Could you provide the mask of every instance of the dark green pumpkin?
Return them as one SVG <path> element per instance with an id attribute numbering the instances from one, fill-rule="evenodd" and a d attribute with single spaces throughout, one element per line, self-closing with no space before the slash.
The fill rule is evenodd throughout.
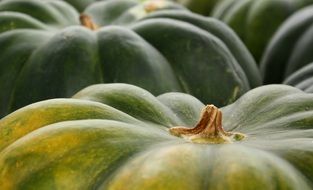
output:
<path id="1" fill-rule="evenodd" d="M 311 93 L 313 92 L 313 63 L 311 63 L 305 66 L 293 73 L 284 80 L 283 83 L 289 85 L 293 86 L 302 90 L 306 92 Z"/>
<path id="2" fill-rule="evenodd" d="M 177 91 L 190 93 L 205 102 L 211 102 L 217 105 L 225 105 L 231 103 L 248 90 L 261 84 L 259 71 L 251 55 L 236 35 L 228 27 L 217 20 L 200 16 L 183 9 L 180 5 L 165 1 L 154 1 L 141 4 L 130 0 L 112 0 L 97 2 L 89 6 L 84 12 L 99 26 L 98 30 L 94 31 L 80 25 L 78 12 L 67 3 L 60 1 L 19 0 L 6 0 L 0 2 L 0 88 L 5 90 L 0 90 L 0 115 L 4 115 L 18 108 L 33 102 L 50 98 L 61 97 L 69 97 L 82 88 L 92 84 L 100 83 L 123 82 L 137 85 L 146 89 L 156 95 L 166 92 Z"/>
<path id="3" fill-rule="evenodd" d="M 63 0 L 65 1 L 72 5 L 74 7 L 79 11 L 82 11 L 91 4 L 102 0 Z"/>
<path id="4" fill-rule="evenodd" d="M 259 62 L 268 43 L 271 38 L 277 30 L 281 24 L 286 19 L 297 10 L 303 7 L 313 3 L 313 0 L 222 0 L 214 9 L 211 14 L 212 16 L 221 20 L 229 25 L 236 32 L 246 45 L 251 52 L 255 59 Z"/>
<path id="5" fill-rule="evenodd" d="M 313 21 L 313 6 L 309 6 L 305 8 L 300 10 L 293 15 L 287 20 L 283 24 L 277 32 L 273 37 L 269 44 L 261 61 L 261 70 L 265 83 L 279 83 L 298 70 L 313 61 L 313 56 L 312 52 L 313 48 L 313 29 L 312 25 Z"/>
<path id="6" fill-rule="evenodd" d="M 211 14 L 211 12 L 218 3 L 222 1 L 220 0 L 172 0 L 174 1 L 181 4 L 186 7 L 193 12 L 203 15 L 207 15 L 207 16 Z"/>
<path id="7" fill-rule="evenodd" d="M 273 189 L 277 190 L 294 189 L 309 190 L 313 188 L 313 95 L 285 85 L 274 85 L 264 86 L 251 90 L 231 105 L 222 108 L 224 129 L 229 132 L 241 132 L 247 136 L 243 139 L 226 144 L 198 144 L 184 138 L 174 136 L 169 133 L 169 128 L 176 126 L 194 126 L 204 105 L 198 100 L 190 95 L 179 93 L 167 93 L 156 97 L 141 88 L 124 84 L 101 84 L 88 87 L 75 95 L 73 99 L 55 99 L 39 102 L 20 109 L 0 120 L 0 179 L 1 189 L 76 189 L 87 189 L 170 190 L 174 189 L 187 190 L 240 190 L 256 190 Z"/>

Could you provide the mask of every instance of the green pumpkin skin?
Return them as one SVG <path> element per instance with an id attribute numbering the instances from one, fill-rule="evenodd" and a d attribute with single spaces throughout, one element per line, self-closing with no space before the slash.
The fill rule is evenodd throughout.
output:
<path id="1" fill-rule="evenodd" d="M 221 0 L 174 0 L 174 1 L 183 5 L 193 12 L 203 15 L 204 15 L 208 16 L 214 8 L 220 1 Z"/>
<path id="2" fill-rule="evenodd" d="M 250 51 L 258 63 L 259 63 L 270 40 L 275 33 L 278 29 L 281 24 L 291 15 L 297 10 L 308 5 L 313 3 L 313 0 L 295 0 L 291 1 L 287 0 L 223 0 L 216 5 L 212 12 L 211 16 L 212 16 L 228 24 L 238 35 L 243 41 Z"/>
<path id="3" fill-rule="evenodd" d="M 6 72 L 0 74 L 0 87 L 7 89 L 0 92 L 0 115 L 3 116 L 27 104 L 41 100 L 59 97 L 70 97 L 80 89 L 92 84 L 117 82 L 130 83 L 144 88 L 156 95 L 172 91 L 187 92 L 206 102 L 211 102 L 217 105 L 227 105 L 235 100 L 248 90 L 261 84 L 261 78 L 257 67 L 252 57 L 244 45 L 232 31 L 227 26 L 216 20 L 196 15 L 171 2 L 159 1 L 155 4 L 147 2 L 142 4 L 128 0 L 113 0 L 97 2 L 86 8 L 84 13 L 90 16 L 99 27 L 96 31 L 80 26 L 78 19 L 79 15 L 77 11 L 68 4 L 62 1 L 16 0 L 14 1 L 1 1 L 0 6 L 0 17 L 4 24 L 0 26 L 0 48 L 4 50 L 0 53 L 0 70 Z"/>
<path id="4" fill-rule="evenodd" d="M 289 76 L 283 81 L 283 84 L 290 85 L 300 89 L 308 93 L 312 93 L 313 91 L 313 63 L 311 63 L 307 65 L 302 67 L 302 68 L 293 73 Z"/>
<path id="5" fill-rule="evenodd" d="M 79 11 L 82 11 L 89 5 L 98 1 L 100 0 L 63 0 L 70 4 L 74 7 Z"/>
<path id="6" fill-rule="evenodd" d="M 313 6 L 309 6 L 305 8 L 298 11 L 293 15 L 285 21 L 281 27 L 273 37 L 268 46 L 262 58 L 260 67 L 262 75 L 263 75 L 264 83 L 268 84 L 271 83 L 280 83 L 293 73 L 306 65 L 311 63 L 313 60 L 311 53 L 312 47 L 312 33 L 313 29 L 311 25 L 313 21 Z"/>
<path id="7" fill-rule="evenodd" d="M 197 122 L 200 112 L 204 105 L 198 100 L 190 95 L 172 92 L 155 97 L 150 93 L 136 86 L 115 83 L 94 85 L 86 88 L 79 92 L 71 99 L 53 99 L 35 103 L 20 109 L 0 120 L 0 183 L 3 189 L 110 189 L 180 189 L 184 190 L 219 189 L 261 190 L 266 189 L 312 189 L 313 181 L 312 117 L 313 101 L 312 95 L 286 85 L 268 85 L 251 90 L 234 103 L 221 109 L 223 113 L 223 125 L 226 130 L 245 133 L 246 139 L 229 144 L 198 144 L 169 134 L 168 128 L 175 126 L 192 126 Z"/>

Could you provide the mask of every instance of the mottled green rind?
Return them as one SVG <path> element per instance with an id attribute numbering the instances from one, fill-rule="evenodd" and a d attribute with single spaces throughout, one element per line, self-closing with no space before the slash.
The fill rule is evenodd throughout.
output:
<path id="1" fill-rule="evenodd" d="M 104 178 L 104 179 L 122 163 L 138 151 L 146 149 L 149 145 L 164 141 L 173 139 L 173 137 L 167 135 L 166 131 L 155 128 L 107 120 L 89 120 L 73 121 L 63 122 L 45 127 L 32 133 L 26 137 L 22 138 L 19 142 L 5 149 L 0 156 L 0 160 L 1 176 L 0 183 L 6 189 L 71 189 L 93 189 L 97 187 Z M 10 180 L 11 176 L 15 178 L 15 182 Z"/>
<path id="2" fill-rule="evenodd" d="M 64 121 L 70 120 L 93 119 L 113 119 L 119 121 L 124 121 L 128 123 L 132 123 L 136 124 L 140 122 L 135 119 L 116 110 L 110 107 L 95 103 L 95 102 L 82 101 L 59 99 L 49 100 L 33 104 L 24 109 L 23 108 L 4 118 L 1 122 L 1 149 L 5 148 L 6 146 L 15 141 L 19 138 L 36 129 L 49 124 Z"/>
<path id="3" fill-rule="evenodd" d="M 155 190 L 170 189 L 199 190 L 203 189 L 222 190 L 226 189 L 235 190 L 243 190 L 254 189 L 258 190 L 269 189 L 310 189 L 300 174 L 286 162 L 263 151 L 252 149 L 246 147 L 233 145 L 211 146 L 202 146 L 186 143 L 157 149 L 153 149 L 142 154 L 131 160 L 123 167 L 117 171 L 112 180 L 99 189 L 110 189 L 119 190 L 125 188 L 132 190 L 140 190 L 151 189 Z"/>
<path id="4" fill-rule="evenodd" d="M 6 189 L 149 189 L 180 189 L 184 190 L 219 189 L 247 190 L 252 189 L 271 189 L 275 190 L 286 189 L 313 189 L 313 151 L 312 147 L 313 133 L 313 96 L 290 86 L 280 85 L 263 86 L 250 91 L 233 104 L 223 108 L 223 126 L 228 131 L 242 132 L 247 135 L 245 139 L 236 143 L 219 145 L 195 144 L 169 134 L 167 128 L 173 126 L 190 126 L 197 122 L 203 104 L 192 96 L 180 93 L 167 93 L 157 97 L 144 90 L 134 86 L 125 84 L 103 84 L 87 87 L 74 96 L 75 99 L 54 99 L 30 105 L 19 110 L 0 120 L 1 139 L 5 138 L 14 140 L 0 141 L 0 184 Z M 18 124 L 20 131 L 25 132 L 20 136 L 16 136 Z"/>

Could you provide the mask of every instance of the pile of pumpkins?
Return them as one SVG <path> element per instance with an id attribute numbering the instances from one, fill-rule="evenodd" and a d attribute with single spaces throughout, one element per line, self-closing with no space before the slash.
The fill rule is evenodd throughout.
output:
<path id="1" fill-rule="evenodd" d="M 0 190 L 26 190 L 30 189 L 51 190 L 87 190 L 91 189 L 116 190 L 267 190 L 313 190 L 313 93 L 313 0 L 106 0 L 0 0 Z"/>

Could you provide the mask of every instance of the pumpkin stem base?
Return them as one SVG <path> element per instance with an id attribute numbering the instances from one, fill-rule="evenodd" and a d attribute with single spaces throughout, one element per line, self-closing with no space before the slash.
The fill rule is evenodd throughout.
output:
<path id="1" fill-rule="evenodd" d="M 87 28 L 93 31 L 96 31 L 99 27 L 92 21 L 91 17 L 85 14 L 81 14 L 79 18 L 81 25 L 86 27 Z"/>
<path id="2" fill-rule="evenodd" d="M 159 9 L 164 7 L 165 5 L 165 1 L 163 0 L 151 0 L 153 1 L 148 1 L 144 3 L 144 9 L 146 13 L 150 13 L 155 11 Z"/>
<path id="3" fill-rule="evenodd" d="M 222 124 L 222 112 L 218 108 L 213 105 L 208 105 L 202 110 L 200 120 L 194 128 L 182 127 L 179 126 L 170 128 L 170 133 L 175 136 L 182 137 L 190 141 L 195 143 L 208 144 L 224 144 L 231 143 L 235 141 L 240 141 L 246 137 L 244 134 L 236 132 L 227 132 L 223 129 Z"/>

